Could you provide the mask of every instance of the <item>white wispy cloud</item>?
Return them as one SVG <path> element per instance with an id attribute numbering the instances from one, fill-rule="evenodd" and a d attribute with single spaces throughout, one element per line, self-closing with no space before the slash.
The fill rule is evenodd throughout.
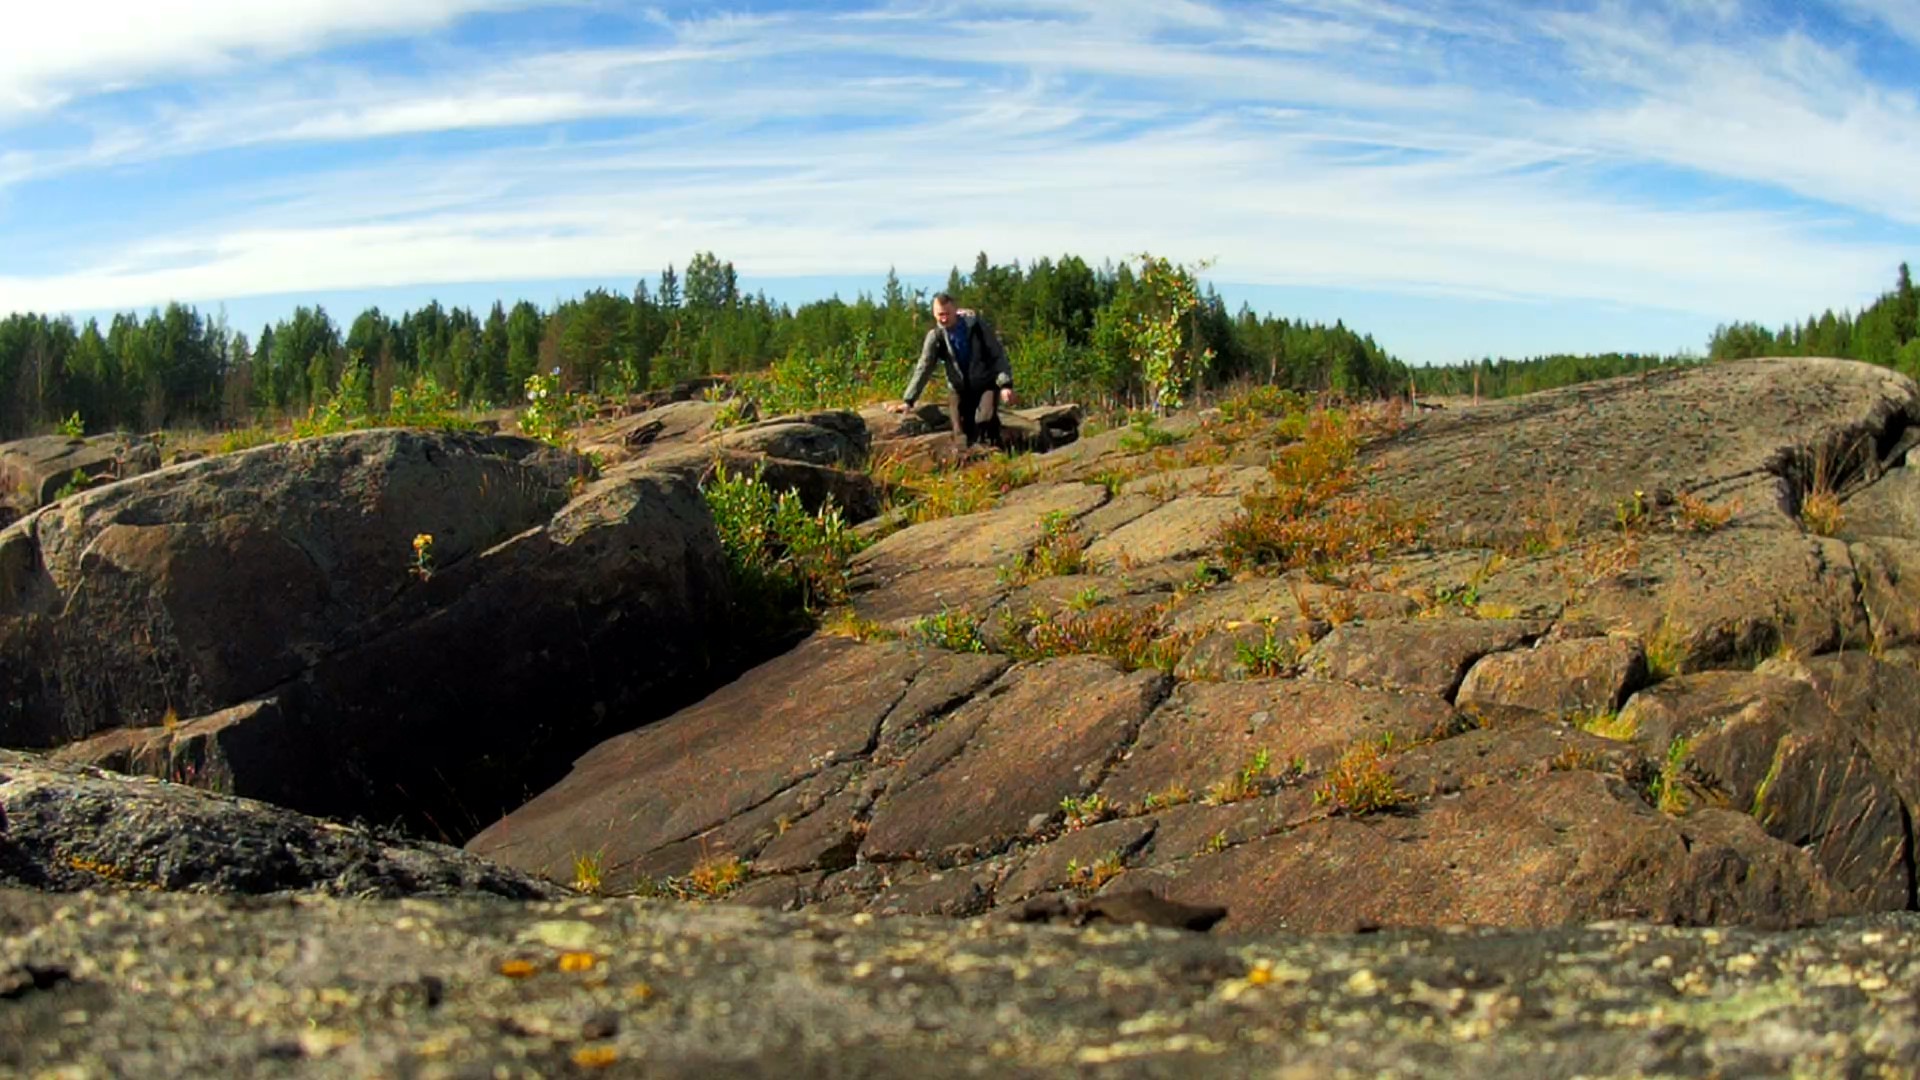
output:
<path id="1" fill-rule="evenodd" d="M 1845 43 L 1819 39 L 1798 23 L 1767 28 L 1736 0 L 1656 6 L 1607 1 L 1574 12 L 1435 0 L 1309 0 L 1280 6 L 1134 0 L 957 0 L 933 6 L 894 1 L 843 12 L 652 13 L 632 38 L 539 51 L 436 43 L 417 69 L 364 70 L 334 44 L 355 38 L 415 34 L 516 4 L 476 0 L 292 3 L 222 23 L 239 5 L 202 0 L 137 63 L 109 39 L 13 70 L 1 45 L 0 92 L 82 124 L 83 142 L 0 152 L 0 192 L 240 148 L 335 146 L 338 163 L 248 182 L 247 196 L 208 219 L 132 235 L 79 221 L 67 264 L 25 274 L 0 253 L 0 309 L 62 310 L 426 282 L 637 275 L 695 250 L 716 250 L 754 275 L 941 271 L 983 249 L 1002 259 L 1073 251 L 1099 258 L 1150 249 L 1187 259 L 1216 258 L 1219 279 L 1487 297 L 1550 297 L 1773 319 L 1880 286 L 1920 225 L 1920 117 L 1913 83 L 1875 83 Z M 205 71 L 190 94 L 109 102 L 102 88 Z M 1894 0 L 1844 0 L 1852 17 L 1905 26 Z M 423 148 L 418 138 L 458 132 L 514 132 L 514 138 Z"/>

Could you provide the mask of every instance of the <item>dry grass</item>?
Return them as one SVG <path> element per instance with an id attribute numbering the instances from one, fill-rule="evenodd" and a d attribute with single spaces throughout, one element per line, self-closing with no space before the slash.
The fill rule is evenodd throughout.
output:
<path id="1" fill-rule="evenodd" d="M 1329 770 L 1326 781 L 1315 793 L 1316 802 L 1356 816 L 1389 810 L 1408 802 L 1410 795 L 1401 789 L 1384 761 L 1384 751 L 1380 743 L 1369 740 L 1353 744 Z"/>
<path id="2" fill-rule="evenodd" d="M 958 467 L 926 471 L 894 459 L 875 462 L 869 471 L 885 495 L 885 511 L 904 510 L 905 523 L 914 524 L 983 511 L 993 507 L 1004 494 L 1039 480 L 1039 470 L 1031 455 L 1000 453 Z"/>
<path id="3" fill-rule="evenodd" d="M 1149 668 L 1171 671 L 1198 636 L 1194 633 L 1161 631 L 1159 624 L 1165 610 L 1163 605 L 1145 609 L 1109 607 L 1083 613 L 1069 610 L 1050 612 L 1034 607 L 1024 617 L 1007 613 L 1007 654 L 1021 661 L 1069 655 L 1100 655 L 1116 660 L 1128 671 Z"/>
<path id="4" fill-rule="evenodd" d="M 1366 494 L 1362 489 L 1363 475 L 1356 461 L 1364 429 L 1346 412 L 1325 409 L 1299 421 L 1299 440 L 1279 450 L 1269 468 L 1270 488 L 1243 497 L 1243 511 L 1220 530 L 1221 552 L 1231 565 L 1269 565 L 1282 570 L 1303 569 L 1324 578 L 1345 567 L 1412 546 L 1425 533 L 1427 517 L 1407 512 L 1390 500 Z"/>
<path id="5" fill-rule="evenodd" d="M 686 886 L 694 893 L 709 898 L 719 898 L 734 890 L 746 880 L 748 865 L 736 856 L 706 856 L 690 870 L 685 879 Z"/>

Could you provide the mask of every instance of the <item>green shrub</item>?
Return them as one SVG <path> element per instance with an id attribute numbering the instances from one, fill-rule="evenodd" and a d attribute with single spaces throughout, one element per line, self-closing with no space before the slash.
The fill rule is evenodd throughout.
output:
<path id="1" fill-rule="evenodd" d="M 814 612 L 847 599 L 850 562 L 860 543 L 830 499 L 817 513 L 808 511 L 795 490 L 774 493 L 758 470 L 750 474 L 733 472 L 720 465 L 702 488 L 741 600 L 767 614 L 795 610 Z"/>

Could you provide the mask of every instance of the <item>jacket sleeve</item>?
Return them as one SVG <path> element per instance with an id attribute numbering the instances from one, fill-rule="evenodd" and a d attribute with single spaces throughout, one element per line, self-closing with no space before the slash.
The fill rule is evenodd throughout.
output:
<path id="1" fill-rule="evenodd" d="M 976 324 L 980 331 L 979 337 L 987 349 L 991 363 L 995 386 L 999 388 L 1010 388 L 1013 384 L 1013 379 L 1010 362 L 1007 353 L 994 330 L 986 320 L 980 319 Z"/>
<path id="2" fill-rule="evenodd" d="M 935 362 L 936 334 L 940 333 L 937 327 L 929 332 L 923 343 L 922 351 L 902 396 L 902 400 L 911 405 L 918 397 L 931 375 Z"/>

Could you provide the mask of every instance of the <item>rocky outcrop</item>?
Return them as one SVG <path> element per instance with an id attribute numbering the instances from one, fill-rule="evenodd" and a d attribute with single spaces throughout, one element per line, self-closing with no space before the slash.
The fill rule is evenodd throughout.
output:
<path id="1" fill-rule="evenodd" d="M 175 891 L 256 894 L 297 891 L 347 897 L 490 896 L 520 899 L 552 898 L 562 892 L 555 886 L 441 845 L 327 823 L 252 800 L 210 793 L 182 784 L 130 777 L 0 750 L 0 886 L 58 891 Z"/>
<path id="2" fill-rule="evenodd" d="M 697 706 L 608 744 L 526 808 L 486 830 L 474 849 L 549 876 L 609 838 L 624 885 L 649 887 L 719 860 L 747 876 L 738 902 L 837 911 L 971 915 L 1137 892 L 1228 912 L 1221 926 L 1244 933 L 1446 923 L 1547 926 L 1603 919 L 1786 926 L 1914 904 L 1912 811 L 1920 802 L 1913 667 L 1859 651 L 1902 647 L 1906 571 L 1895 509 L 1862 516 L 1875 532 L 1815 536 L 1795 517 L 1808 449 L 1856 441 L 1876 449 L 1847 482 L 1858 499 L 1907 475 L 1889 453 L 1920 410 L 1915 386 L 1876 368 L 1827 362 L 1744 362 L 1415 418 L 1363 451 L 1366 499 L 1393 497 L 1437 523 L 1422 544 L 1358 565 L 1283 572 L 1223 565 L 1221 529 L 1280 478 L 1250 464 L 1279 453 L 1293 436 L 1212 416 L 1167 419 L 1150 441 L 1131 431 L 1099 435 L 1044 456 L 992 507 L 887 533 L 855 561 L 855 641 L 818 637 Z M 1481 473 L 1506 452 L 1542 464 L 1533 489 L 1509 470 L 1484 489 Z"/>
<path id="3" fill-rule="evenodd" d="M 696 687 L 713 663 L 725 608 L 725 570 L 703 499 L 686 480 L 629 465 L 588 483 L 577 460 L 526 440 L 390 430 L 306 440 L 188 464 L 84 493 L 0 532 L 0 743 L 44 748 L 119 729 L 154 729 L 189 720 L 167 743 L 208 735 L 234 788 L 309 812 L 408 820 L 448 836 L 465 835 L 540 775 L 545 759 L 612 715 L 637 721 L 676 687 Z M 123 734 L 95 746 L 94 760 L 179 764 L 180 752 L 132 748 Z M 211 715 L 256 701 L 244 716 Z M 415 535 L 432 537 L 416 556 Z"/>
<path id="4" fill-rule="evenodd" d="M 96 483 L 127 478 L 155 470 L 161 465 L 159 448 L 151 441 L 121 433 L 110 433 L 88 437 L 40 436 L 0 444 L 0 491 L 19 494 L 24 500 L 23 509 L 30 510 L 52 503 L 59 491 L 70 486 L 80 490 Z"/>

